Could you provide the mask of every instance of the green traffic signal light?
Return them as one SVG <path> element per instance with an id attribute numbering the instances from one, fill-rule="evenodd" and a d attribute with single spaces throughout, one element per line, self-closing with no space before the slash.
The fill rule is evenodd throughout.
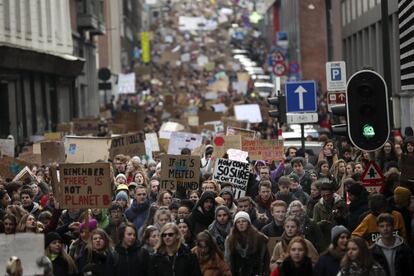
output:
<path id="1" fill-rule="evenodd" d="M 363 127 L 363 136 L 367 138 L 368 139 L 369 139 L 375 136 L 375 132 L 374 127 L 368 124 L 365 124 Z"/>

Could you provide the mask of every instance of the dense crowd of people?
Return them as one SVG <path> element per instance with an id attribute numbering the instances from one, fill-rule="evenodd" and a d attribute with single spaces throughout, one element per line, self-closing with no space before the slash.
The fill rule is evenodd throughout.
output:
<path id="1" fill-rule="evenodd" d="M 51 189 L 49 167 L 31 167 L 36 179 L 27 178 L 24 182 L 2 182 L 0 190 L 0 232 L 6 234 L 41 233 L 45 235 L 45 256 L 49 262 L 45 275 L 92 275 L 270 275 L 402 275 L 412 269 L 413 254 L 412 250 L 413 238 L 412 224 L 414 204 L 410 182 L 400 180 L 397 148 L 390 140 L 377 155 L 377 160 L 386 175 L 382 191 L 369 193 L 359 180 L 369 157 L 362 151 L 357 156 L 351 146 L 342 141 L 339 145 L 328 139 L 314 163 L 308 162 L 309 158 L 294 147 L 287 148 L 285 158 L 277 162 L 251 161 L 251 173 L 245 197 L 234 198 L 232 185 L 211 180 L 212 171 L 205 171 L 200 178 L 200 190 L 187 191 L 184 196 L 178 196 L 174 191 L 160 190 L 161 163 L 142 161 L 137 157 L 118 155 L 113 159 L 113 201 L 109 209 L 76 209 L 62 210 Z M 401 146 L 402 154 L 414 155 L 413 137 L 405 137 Z M 353 150 L 348 158 L 344 153 L 348 148 Z M 210 149 L 205 158 L 212 161 Z M 18 257 L 9 261 L 17 264 Z M 389 144 L 393 152 L 389 152 Z"/>

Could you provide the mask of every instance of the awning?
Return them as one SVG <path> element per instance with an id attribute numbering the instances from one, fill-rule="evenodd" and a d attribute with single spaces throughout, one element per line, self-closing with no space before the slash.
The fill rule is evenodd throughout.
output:
<path id="1" fill-rule="evenodd" d="M 65 54 L 59 54 L 43 52 L 29 49 L 19 48 L 4 45 L 0 45 L 0 56 L 2 57 L 0 60 L 0 68 L 3 68 L 17 70 L 23 70 L 40 72 L 64 76 L 77 76 L 82 72 L 85 61 L 84 59 L 74 56 Z"/>

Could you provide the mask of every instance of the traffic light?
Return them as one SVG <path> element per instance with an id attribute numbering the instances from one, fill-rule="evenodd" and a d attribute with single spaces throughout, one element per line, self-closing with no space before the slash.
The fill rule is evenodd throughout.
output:
<path id="1" fill-rule="evenodd" d="M 275 118 L 277 118 L 279 123 L 282 124 L 282 123 L 286 123 L 287 119 L 286 114 L 286 100 L 285 96 L 278 96 L 274 97 L 269 97 L 267 100 L 269 105 L 272 105 L 276 107 L 276 109 L 272 109 L 268 111 L 269 116 Z"/>
<path id="2" fill-rule="evenodd" d="M 346 136 L 347 134 L 347 124 L 341 123 L 343 124 L 338 124 L 332 125 L 332 133 L 335 135 L 342 136 Z M 346 108 L 345 104 L 339 104 L 331 106 L 331 110 L 332 114 L 340 117 L 342 116 L 346 116 Z"/>
<path id="3" fill-rule="evenodd" d="M 390 130 L 387 87 L 383 78 L 377 73 L 370 70 L 363 70 L 352 75 L 347 84 L 347 94 L 346 101 L 348 132 L 349 138 L 353 145 L 362 150 L 367 151 L 374 151 L 382 147 L 388 139 Z"/>

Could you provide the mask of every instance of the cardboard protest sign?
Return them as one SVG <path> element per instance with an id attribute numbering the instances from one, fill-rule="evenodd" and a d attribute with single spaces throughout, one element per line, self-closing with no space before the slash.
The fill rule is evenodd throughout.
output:
<path id="1" fill-rule="evenodd" d="M 24 182 L 28 177 L 30 180 L 31 181 L 36 181 L 37 183 L 37 179 L 34 173 L 26 166 L 13 178 L 13 181 L 22 181 Z"/>
<path id="2" fill-rule="evenodd" d="M 211 111 L 199 111 L 198 113 L 199 121 L 200 126 L 206 122 L 215 121 L 220 121 L 222 116 L 223 116 L 223 113 Z"/>
<path id="3" fill-rule="evenodd" d="M 216 160 L 214 170 L 213 176 L 213 180 L 219 181 L 220 182 L 231 183 L 235 189 L 235 198 L 239 198 L 245 195 L 250 174 L 249 169 L 249 163 L 233 160 L 220 158 Z"/>
<path id="4" fill-rule="evenodd" d="M 93 137 L 71 136 L 66 136 L 64 145 L 65 143 L 66 162 L 71 163 L 92 163 L 98 160 L 108 160 L 109 156 L 109 151 L 111 144 L 111 138 L 99 137 Z"/>
<path id="5" fill-rule="evenodd" d="M 256 137 L 256 133 L 255 131 L 241 128 L 234 127 L 228 126 L 227 129 L 226 135 L 229 136 L 235 135 L 239 135 L 245 138 L 251 139 L 255 139 Z"/>
<path id="6" fill-rule="evenodd" d="M 222 121 L 209 121 L 211 122 L 206 122 L 203 124 L 208 125 L 212 125 L 214 127 L 214 131 L 216 134 L 219 133 L 224 133 L 224 125 Z"/>
<path id="7" fill-rule="evenodd" d="M 64 163 L 66 158 L 65 154 L 65 150 L 64 143 L 60 141 L 49 141 L 47 142 L 42 142 L 41 145 L 41 161 L 42 165 L 48 165 L 52 163 Z"/>
<path id="8" fill-rule="evenodd" d="M 158 142 L 159 142 L 160 152 L 168 153 L 166 152 L 168 152 L 169 140 L 170 139 L 160 138 L 159 137 Z"/>
<path id="9" fill-rule="evenodd" d="M 244 104 L 242 105 L 236 105 L 234 106 L 234 110 L 235 116 L 237 120 L 246 120 L 251 123 L 260 123 L 262 122 L 262 118 L 260 108 L 258 104 Z"/>
<path id="10" fill-rule="evenodd" d="M 221 158 L 225 154 L 226 154 L 228 149 L 241 149 L 241 145 L 242 139 L 240 135 L 236 135 L 234 136 L 218 136 L 214 137 L 213 141 L 213 145 L 214 149 L 212 156 Z"/>
<path id="11" fill-rule="evenodd" d="M 160 157 L 161 161 L 161 180 L 160 187 L 161 189 L 176 190 L 177 186 L 182 186 L 189 190 L 194 190 L 198 189 L 199 185 L 200 171 L 200 156 L 170 155 L 163 155 Z"/>
<path id="12" fill-rule="evenodd" d="M 244 129 L 248 128 L 247 127 L 247 120 L 241 121 L 236 120 L 234 117 L 222 117 L 221 120 L 222 121 L 224 125 L 224 129 L 228 129 L 226 128 L 230 126 Z"/>
<path id="13" fill-rule="evenodd" d="M 127 133 L 127 128 L 126 124 L 119 124 L 109 123 L 108 126 L 108 130 L 113 134 L 123 134 Z"/>
<path id="14" fill-rule="evenodd" d="M 111 204 L 111 186 L 110 163 L 91 163 L 87 164 L 60 164 L 59 169 L 59 181 L 58 196 L 61 207 L 65 209 L 78 208 L 108 208 Z"/>
<path id="15" fill-rule="evenodd" d="M 95 118 L 77 118 L 73 119 L 73 133 L 80 136 L 83 135 L 88 135 L 88 134 L 92 135 L 96 135 L 99 131 L 99 127 L 98 123 L 99 121 Z"/>
<path id="16" fill-rule="evenodd" d="M 29 151 L 23 152 L 16 158 L 20 161 L 26 162 L 28 164 L 33 165 L 37 165 L 41 164 L 41 159 L 40 144 L 37 144 L 39 146 L 39 150 L 35 149 L 37 148 L 36 144 L 32 144 L 34 145 L 30 147 L 29 146 Z M 34 153 L 34 152 L 38 152 L 39 153 Z"/>
<path id="17" fill-rule="evenodd" d="M 61 132 L 51 132 L 47 133 L 44 133 L 44 136 L 46 140 L 59 141 L 63 138 L 64 134 Z"/>
<path id="18" fill-rule="evenodd" d="M 188 118 L 188 125 L 191 126 L 198 126 L 199 124 L 199 117 L 196 115 L 189 115 Z"/>
<path id="19" fill-rule="evenodd" d="M 32 233 L 20 233 L 12 235 L 0 234 L 0 272 L 1 270 L 3 275 L 6 270 L 7 262 L 12 256 L 16 256 L 20 259 L 23 270 L 23 275 L 43 275 L 43 268 L 37 265 L 37 260 L 44 255 L 44 239 L 45 235 L 42 233 L 38 234 Z"/>
<path id="20" fill-rule="evenodd" d="M 0 139 L 0 156 L 2 155 L 6 155 L 12 157 L 16 156 L 15 155 L 15 140 L 13 139 Z"/>
<path id="21" fill-rule="evenodd" d="M 250 79 L 250 75 L 247 73 L 242 72 L 238 72 L 237 75 L 238 82 L 239 81 L 248 82 Z"/>
<path id="22" fill-rule="evenodd" d="M 67 133 L 72 133 L 72 123 L 59 123 L 57 126 L 57 130 L 58 132 Z"/>
<path id="23" fill-rule="evenodd" d="M 177 154 L 177 155 L 181 154 L 181 150 L 185 148 L 192 150 L 201 145 L 202 141 L 202 136 L 198 134 L 191 133 L 177 132 L 172 132 L 171 135 L 169 142 L 168 150 L 167 154 Z"/>
<path id="24" fill-rule="evenodd" d="M 266 140 L 262 139 L 258 140 L 243 139 L 241 149 L 249 153 L 250 160 L 265 160 L 269 161 L 278 160 L 282 160 L 284 152 L 283 142 L 278 140 Z"/>
<path id="25" fill-rule="evenodd" d="M 144 120 L 146 115 L 144 111 L 140 110 L 136 112 L 127 112 L 123 111 L 117 112 L 114 119 L 114 123 L 119 124 L 124 124 L 126 127 L 126 131 L 129 132 L 133 132 L 142 130 L 145 126 Z"/>
<path id="26" fill-rule="evenodd" d="M 131 157 L 134 156 L 140 156 L 145 155 L 145 146 L 144 142 L 143 135 L 136 133 L 131 134 L 127 134 L 123 135 L 115 136 L 111 138 L 111 146 L 109 152 L 109 157 L 112 161 L 116 155 L 121 154 L 127 155 Z"/>
<path id="27" fill-rule="evenodd" d="M 228 92 L 229 82 L 228 80 L 224 79 L 219 79 L 221 80 L 216 80 L 214 83 L 210 84 L 207 88 L 207 90 L 215 92 Z"/>

